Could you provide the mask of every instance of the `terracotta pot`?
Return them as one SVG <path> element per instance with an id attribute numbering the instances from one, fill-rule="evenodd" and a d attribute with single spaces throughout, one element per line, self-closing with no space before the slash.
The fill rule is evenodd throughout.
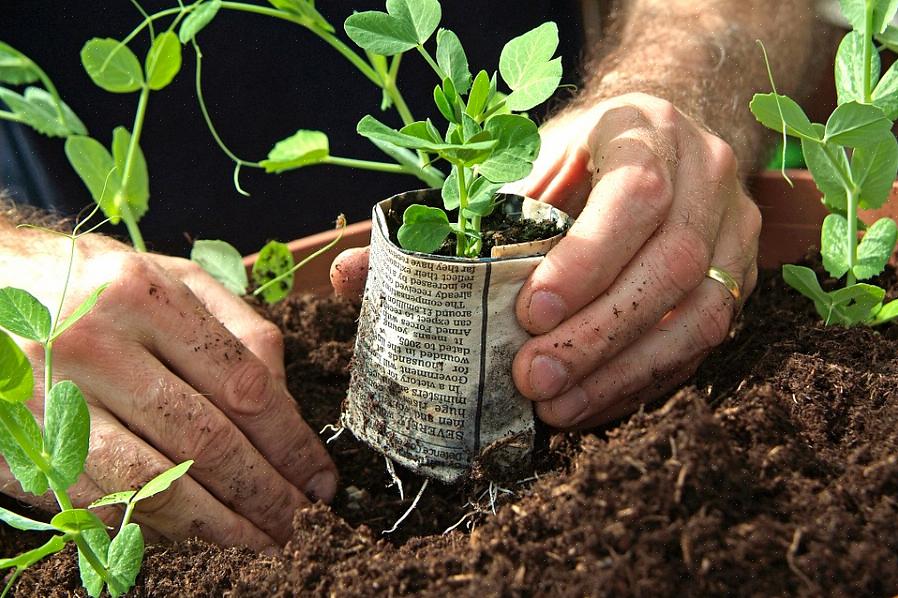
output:
<path id="1" fill-rule="evenodd" d="M 788 173 L 795 186 L 791 188 L 778 171 L 767 171 L 753 177 L 748 182 L 749 190 L 760 208 L 764 222 L 760 240 L 759 263 L 762 268 L 777 268 L 783 264 L 799 261 L 810 249 L 819 247 L 819 229 L 827 213 L 820 200 L 821 195 L 806 170 L 789 170 Z M 306 266 L 297 274 L 294 291 L 325 295 L 330 293 L 329 269 L 334 257 L 345 248 L 365 246 L 370 242 L 371 220 L 366 220 L 348 226 L 343 238 L 337 246 Z M 331 241 L 338 232 L 331 230 L 293 241 L 288 244 L 295 258 L 299 260 Z M 861 212 L 861 218 L 868 224 L 885 215 L 898 220 L 898 183 L 895 184 L 888 201 L 881 210 Z M 245 257 L 245 263 L 250 269 L 258 254 Z"/>

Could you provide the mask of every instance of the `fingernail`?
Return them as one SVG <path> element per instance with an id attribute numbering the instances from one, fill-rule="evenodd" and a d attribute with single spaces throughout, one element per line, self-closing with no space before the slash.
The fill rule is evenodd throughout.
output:
<path id="1" fill-rule="evenodd" d="M 337 486 L 337 477 L 332 471 L 326 470 L 315 474 L 307 484 L 305 489 L 305 493 L 308 499 L 313 502 L 320 501 L 328 503 L 332 500 L 335 495 Z"/>
<path id="2" fill-rule="evenodd" d="M 559 361 L 551 357 L 544 355 L 538 355 L 531 361 L 530 376 L 530 385 L 537 399 L 546 399 L 551 398 L 558 394 L 568 382 L 568 371 Z"/>
<path id="3" fill-rule="evenodd" d="M 532 331 L 538 333 L 542 333 L 550 331 L 563 321 L 566 316 L 566 307 L 563 299 L 557 294 L 547 291 L 542 290 L 534 293 L 531 297 L 528 315 Z"/>
<path id="4" fill-rule="evenodd" d="M 560 427 L 568 427 L 573 426 L 580 422 L 586 416 L 590 403 L 589 398 L 584 390 L 579 386 L 574 386 L 568 391 L 547 403 L 547 409 L 552 412 L 553 425 Z"/>

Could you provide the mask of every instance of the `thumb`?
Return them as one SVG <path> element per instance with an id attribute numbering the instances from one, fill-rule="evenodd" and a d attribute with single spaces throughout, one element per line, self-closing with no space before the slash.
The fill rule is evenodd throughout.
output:
<path id="1" fill-rule="evenodd" d="M 351 299 L 361 299 L 367 277 L 368 270 L 369 250 L 368 246 L 348 249 L 339 254 L 332 264 L 330 272 L 330 279 L 335 292 L 339 296 Z"/>

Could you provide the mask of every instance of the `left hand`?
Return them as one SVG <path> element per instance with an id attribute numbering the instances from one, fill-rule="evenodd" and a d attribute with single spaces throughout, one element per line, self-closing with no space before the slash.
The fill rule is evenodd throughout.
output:
<path id="1" fill-rule="evenodd" d="M 520 349 L 513 364 L 514 381 L 522 394 L 535 402 L 539 418 L 558 428 L 590 427 L 616 419 L 687 380 L 708 352 L 728 336 L 732 320 L 757 281 L 756 255 L 761 223 L 760 213 L 740 184 L 735 154 L 727 143 L 706 131 L 666 101 L 643 94 L 629 94 L 566 113 L 543 128 L 543 147 L 532 173 L 514 190 L 557 206 L 578 218 L 567 234 L 534 271 L 519 293 L 516 309 L 520 324 L 535 336 Z M 742 289 L 738 302 L 722 283 L 706 277 L 711 266 L 727 271 Z"/>

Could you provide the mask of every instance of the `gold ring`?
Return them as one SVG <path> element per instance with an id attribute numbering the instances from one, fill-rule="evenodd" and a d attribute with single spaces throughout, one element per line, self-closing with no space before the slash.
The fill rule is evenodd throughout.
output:
<path id="1" fill-rule="evenodd" d="M 724 285 L 738 305 L 741 297 L 741 290 L 739 285 L 731 274 L 720 268 L 712 266 L 710 267 L 706 276 Z"/>

